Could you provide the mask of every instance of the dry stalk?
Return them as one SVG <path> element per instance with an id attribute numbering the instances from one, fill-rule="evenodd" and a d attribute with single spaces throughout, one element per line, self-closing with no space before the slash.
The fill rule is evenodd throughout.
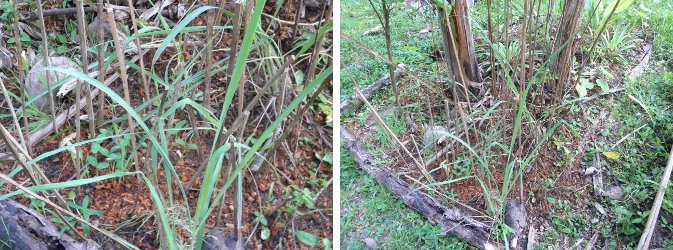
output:
<path id="1" fill-rule="evenodd" d="M 25 92 L 26 91 L 21 91 L 21 97 L 22 119 L 24 131 L 25 135 L 28 136 L 30 132 L 28 125 L 28 121 L 26 113 L 27 110 L 26 105 L 26 99 Z M 17 0 L 13 0 L 14 21 L 13 28 L 13 32 L 15 41 L 20 41 L 19 26 L 19 12 L 18 7 Z M 24 79 L 25 81 L 24 66 L 28 63 L 23 61 L 25 59 L 21 56 L 19 56 L 17 62 L 18 60 L 18 75 L 19 85 L 22 90 L 26 90 Z M 30 138 L 26 138 L 24 142 L 26 145 L 26 149 L 29 155 L 32 155 L 32 147 L 30 142 Z M 21 42 L 15 42 L 16 49 L 15 54 L 20 55 L 23 51 Z"/>
<path id="2" fill-rule="evenodd" d="M 656 223 L 662 204 L 664 197 L 673 168 L 673 146 L 669 155 L 669 159 L 667 164 L 654 202 L 644 230 L 639 241 L 637 249 L 640 250 L 649 248 L 650 242 L 653 235 L 656 227 Z"/>
<path id="3" fill-rule="evenodd" d="M 80 50 L 82 54 L 82 68 L 84 74 L 88 74 L 89 61 L 88 56 L 87 47 L 88 49 L 88 38 L 86 30 L 86 24 L 85 13 L 83 4 L 82 0 L 77 0 L 78 18 L 78 25 L 80 36 Z M 88 123 L 89 127 L 88 139 L 92 139 L 96 136 L 95 127 L 95 122 L 93 108 L 93 104 L 91 94 L 91 85 L 86 84 L 85 91 L 85 95 L 87 106 Z M 81 91 L 81 87 L 78 83 L 76 91 Z M 78 120 L 77 122 L 79 125 L 79 110 L 77 116 Z M 77 94 L 77 98 L 81 98 L 79 94 Z M 80 136 L 79 132 L 76 136 Z M 76 150 L 79 152 L 79 149 Z M 79 159 L 79 156 L 76 158 Z M 78 142 L 81 140 L 77 140 Z"/>
<path id="4" fill-rule="evenodd" d="M 107 16 L 112 35 L 115 48 L 118 58 L 120 77 L 122 80 L 124 92 L 124 98 L 127 103 L 131 106 L 130 97 L 130 93 L 128 83 L 128 77 L 124 60 L 124 56 L 123 49 L 121 46 L 121 42 L 118 34 L 117 27 L 114 17 L 113 11 L 111 8 L 107 8 Z M 127 112 L 127 122 L 130 130 L 131 142 L 131 147 L 135 150 L 137 144 L 135 136 L 135 128 L 131 114 Z M 140 171 L 138 164 L 138 155 L 135 153 L 133 153 L 133 163 L 135 167 L 136 171 Z M 138 180 L 139 184 L 141 184 L 141 180 L 139 177 Z M 135 201 L 137 205 L 137 198 Z"/>
<path id="5" fill-rule="evenodd" d="M 3 94 L 9 108 L 11 116 L 12 116 L 14 125 L 16 127 L 17 133 L 22 144 L 21 145 L 23 148 L 27 150 L 29 144 L 28 143 L 27 144 L 22 131 L 11 100 L 9 94 L 9 93 L 5 86 L 2 78 L 2 74 L 0 72 L 0 86 L 2 89 Z"/>
<path id="6" fill-rule="evenodd" d="M 42 39 L 42 43 L 43 49 L 42 53 L 43 57 L 43 67 L 49 67 L 49 51 L 48 47 L 46 30 L 43 13 L 42 0 L 37 0 L 39 21 Z M 55 120 L 56 115 L 55 108 L 54 97 L 52 91 L 51 85 L 51 81 L 49 77 L 50 72 L 48 71 L 46 72 L 47 94 L 49 97 L 51 115 L 52 123 L 52 128 L 55 134 L 58 132 Z"/>
<path id="7" fill-rule="evenodd" d="M 76 0 L 77 10 L 77 16 L 78 28 L 80 41 L 80 49 L 82 66 L 82 70 L 84 74 L 88 74 L 88 62 L 86 36 L 86 28 L 84 12 L 83 7 L 83 0 Z M 75 118 L 76 132 L 75 143 L 79 143 L 81 140 L 81 108 L 80 104 L 81 96 L 81 84 L 77 83 L 75 87 L 75 91 L 76 119 Z M 76 145 L 75 150 L 75 156 L 76 179 L 79 179 L 79 175 L 81 174 L 81 154 L 80 147 Z M 93 131 L 90 131 L 89 133 L 90 137 Z M 87 107 L 91 108 L 90 103 Z M 88 99 L 90 101 L 90 95 Z M 89 124 L 92 125 L 91 121 Z"/>
<path id="8" fill-rule="evenodd" d="M 325 34 L 315 37 L 314 48 L 313 52 L 311 56 L 309 69 L 306 83 L 310 83 L 314 78 L 317 66 L 319 59 L 321 49 L 322 50 Z M 324 19 L 324 23 L 328 21 L 332 18 L 332 9 L 333 4 L 329 4 L 329 9 L 325 9 L 329 1 L 323 1 L 322 14 L 321 16 L 325 16 L 325 10 L 327 15 Z M 323 19 L 321 19 L 318 27 L 322 27 L 323 23 Z M 319 30 L 318 33 L 319 35 Z"/>
<path id="9" fill-rule="evenodd" d="M 132 0 L 127 0 L 128 5 L 129 7 L 129 11 L 131 18 L 132 27 L 135 34 L 135 38 L 134 40 L 137 50 L 139 56 L 140 68 L 141 79 L 145 93 L 146 102 L 151 99 L 150 96 L 151 95 L 149 85 L 145 71 L 145 66 L 142 52 L 141 47 L 140 38 L 140 34 L 137 25 L 135 9 L 134 4 Z"/>
<path id="10" fill-rule="evenodd" d="M 99 28 L 97 34 L 98 32 L 98 53 L 97 57 L 99 65 L 99 72 L 104 72 L 105 72 L 104 47 L 105 42 L 104 33 L 104 29 Z M 105 93 L 100 93 L 98 101 L 98 119 L 103 120 L 104 113 L 104 109 Z M 97 5 L 97 13 L 99 21 L 102 25 L 104 12 L 103 7 L 103 0 L 98 0 Z M 105 82 L 105 78 L 106 74 L 104 73 L 100 73 L 98 76 L 98 82 Z"/>
<path id="11" fill-rule="evenodd" d="M 408 156 L 413 160 L 414 164 L 418 167 L 421 172 L 431 183 L 435 183 L 434 179 L 432 178 L 424 167 L 411 153 L 385 123 L 376 110 L 367 100 L 362 93 L 358 87 L 355 87 L 355 92 L 359 95 L 361 99 L 374 115 L 379 124 L 383 127 L 390 137 L 392 137 Z"/>

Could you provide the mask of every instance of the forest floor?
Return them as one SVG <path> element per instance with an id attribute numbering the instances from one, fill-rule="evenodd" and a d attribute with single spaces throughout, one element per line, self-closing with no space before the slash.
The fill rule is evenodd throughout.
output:
<path id="1" fill-rule="evenodd" d="M 596 97 L 588 101 L 576 101 L 579 93 L 573 89 L 565 93 L 564 112 L 553 121 L 563 123 L 541 147 L 530 170 L 525 173 L 519 190 L 509 195 L 519 198 L 520 192 L 528 213 L 528 223 L 537 235 L 535 249 L 560 249 L 590 246 L 597 248 L 619 249 L 634 248 L 640 238 L 673 143 L 673 112 L 670 108 L 673 103 L 673 58 L 669 52 L 673 47 L 673 26 L 666 20 L 673 17 L 673 5 L 664 1 L 637 3 L 611 19 L 623 30 L 627 27 L 621 46 L 632 44 L 631 48 L 616 52 L 599 43 L 596 59 L 580 73 L 596 85 L 591 84 L 587 94 Z M 461 239 L 441 237 L 441 228 L 431 223 L 412 210 L 360 169 L 346 152 L 341 154 L 341 246 L 346 249 L 359 249 L 374 243 L 380 249 L 462 249 L 468 247 Z M 441 93 L 446 93 L 437 72 L 445 70 L 436 53 L 442 46 L 438 30 L 429 30 L 433 21 L 436 28 L 437 18 L 432 10 L 417 9 L 396 5 L 391 15 L 391 31 L 395 63 L 404 63 L 408 69 Z M 353 113 L 342 113 L 342 124 L 368 144 L 370 150 L 382 159 L 383 163 L 401 176 L 409 175 L 418 180 L 423 178 L 409 161 L 375 121 L 371 111 L 364 107 Z M 344 39 L 340 50 L 346 68 L 341 69 L 341 99 L 354 95 L 354 86 L 364 88 L 388 74 L 387 63 L 370 55 L 360 46 Z M 343 0 L 342 5 L 342 32 L 382 55 L 386 55 L 384 35 L 371 7 L 366 1 Z M 435 96 L 417 81 L 408 76 L 400 81 L 401 105 L 407 107 L 414 123 L 427 123 L 434 112 L 435 124 L 443 124 L 444 105 L 442 96 Z M 377 91 L 369 100 L 399 139 L 413 149 L 415 144 L 423 145 L 422 135 L 396 116 L 394 92 L 389 85 Z M 443 197 L 450 197 L 470 206 L 481 212 L 485 211 L 484 194 L 475 178 L 468 178 L 438 187 L 443 196 L 435 196 L 449 206 L 456 204 Z M 673 188 L 669 186 L 651 247 L 673 246 Z M 483 66 L 488 60 L 489 51 L 482 41 L 486 40 L 486 1 L 481 1 L 470 11 L 478 58 Z M 471 161 L 452 162 L 444 158 L 427 169 L 439 169 L 435 181 L 448 181 L 469 175 Z M 601 196 L 594 190 L 595 178 L 584 173 L 591 167 L 602 169 L 602 184 L 622 190 L 623 194 L 617 199 Z M 646 59 L 643 75 L 630 79 L 630 74 Z M 521 1 L 514 1 L 514 15 L 521 15 Z M 413 154 L 422 160 L 432 155 L 422 150 Z M 624 89 L 605 95 L 600 85 L 610 90 Z M 607 28 L 608 34 L 615 34 L 616 28 Z"/>
<path id="2" fill-rule="evenodd" d="M 283 248 L 331 247 L 332 231 L 332 144 L 331 80 L 327 80 L 325 88 L 302 116 L 283 121 L 283 130 L 294 120 L 300 119 L 297 127 L 283 133 L 291 133 L 274 154 L 268 156 L 259 171 L 243 171 L 242 193 L 242 229 L 246 247 Z M 124 177 L 95 182 L 83 187 L 61 188 L 58 192 L 72 202 L 71 207 L 100 228 L 107 230 L 143 249 L 154 249 L 158 247 L 157 237 L 159 224 L 155 220 L 153 202 L 146 185 L 138 192 L 136 178 Z M 263 12 L 261 25 L 267 33 L 259 31 L 261 42 L 257 41 L 244 69 L 249 75 L 246 83 L 244 100 L 249 103 L 263 84 L 271 79 L 267 66 L 296 53 L 298 48 L 313 41 L 322 14 L 320 6 L 306 7 L 306 15 L 298 20 L 300 29 L 293 33 L 291 22 L 280 23 L 272 19 L 295 20 L 301 1 L 287 1 L 281 6 L 276 6 L 276 2 L 268 1 Z M 97 160 L 103 161 L 106 157 L 96 157 L 93 147 L 121 151 L 122 157 L 128 157 L 128 133 L 125 139 L 106 140 L 85 144 L 81 148 L 84 155 L 93 155 L 92 161 L 86 158 L 81 172 L 77 173 L 71 156 L 67 151 L 49 155 L 37 163 L 52 183 L 69 181 L 75 176 L 88 178 L 129 171 L 126 164 L 131 161 L 107 161 L 108 165 L 100 165 Z M 190 181 L 204 160 L 197 152 L 197 147 L 207 152 L 213 143 L 213 132 L 203 132 L 200 142 L 191 131 L 187 110 L 179 107 L 174 114 L 175 130 L 168 133 L 175 138 L 166 149 L 183 186 Z M 64 56 L 79 63 L 80 55 L 75 15 L 46 17 L 45 22 L 52 56 Z M 94 106 L 95 115 L 103 111 L 103 119 L 98 121 L 97 133 L 110 136 L 123 134 L 127 127 L 124 109 L 108 99 L 104 107 Z M 206 222 L 206 231 L 217 228 L 227 235 L 235 235 L 235 192 L 228 191 L 225 200 Z M 265 113 L 276 97 L 265 96 L 252 111 L 243 135 L 254 141 L 274 119 Z M 205 35 L 206 14 L 202 14 L 187 25 L 202 29 L 179 37 L 185 46 L 180 55 L 183 62 L 200 55 Z M 71 118 L 54 134 L 49 135 L 35 144 L 32 157 L 36 157 L 61 148 L 65 137 L 75 132 L 75 119 Z M 291 65 L 284 83 L 288 84 L 289 99 L 297 95 L 308 85 L 302 81 L 309 70 L 310 52 Z M 223 69 L 213 77 L 212 89 L 208 90 L 214 117 L 219 117 L 227 86 L 228 77 Z M 134 107 L 143 104 L 146 96 L 157 97 L 161 95 L 157 86 L 152 93 L 144 93 L 139 72 L 135 70 L 129 70 L 130 101 Z M 11 2 L 4 2 L 0 6 L 8 14 L 0 16 L 0 46 L 14 52 L 14 40 L 12 34 Z M 21 89 L 16 70 L 8 67 L 1 70 L 15 108 L 21 107 Z M 158 76 L 177 74 L 176 51 L 170 46 L 154 66 Z M 185 225 L 175 231 L 186 240 L 190 237 L 189 221 L 185 221 L 185 212 L 177 205 L 165 208 L 174 225 Z M 331 31 L 325 38 L 317 66 L 316 76 L 328 67 L 331 60 L 332 36 Z M 28 106 L 29 128 L 34 132 L 49 123 L 49 115 Z M 214 62 L 228 57 L 232 40 L 230 31 L 222 32 L 224 38 L 214 46 Z M 15 161 L 0 161 L 0 169 L 19 183 L 27 183 L 27 175 L 23 172 L 15 173 L 18 166 Z M 53 210 L 38 200 L 18 195 L 14 199 L 51 217 Z M 170 31 L 180 20 L 167 18 L 161 22 L 143 22 L 141 28 Z M 0 96 L 0 122 L 14 134 L 15 130 L 4 96 Z M 164 180 L 156 190 L 166 195 L 181 197 L 174 183 L 167 186 L 165 171 L 158 171 L 159 180 Z M 29 47 L 41 53 L 40 39 L 23 31 L 21 40 L 24 50 Z M 88 237 L 92 238 L 106 249 L 120 247 L 105 236 L 93 231 Z M 197 179 L 192 188 L 186 191 L 188 202 L 195 205 L 201 189 L 201 177 Z M 45 10 L 75 7 L 74 1 L 43 1 Z M 72 98 L 57 99 L 57 114 L 74 103 Z M 208 1 L 184 2 L 179 3 L 189 13 Z M 203 85 L 198 86 L 192 98 L 203 104 Z M 142 39 L 143 44 L 162 43 L 163 35 Z M 122 96 L 122 80 L 116 80 L 109 87 Z M 16 188 L 2 181 L 0 188 L 3 195 L 12 191 Z M 239 113 L 230 112 L 224 117 L 228 128 Z M 141 146 L 138 154 L 141 160 L 151 157 L 146 147 Z M 91 133 L 86 123 L 82 123 L 81 136 L 86 140 Z M 35 11 L 35 4 L 26 4 L 19 7 L 23 13 Z M 234 8 L 227 7 L 224 22 L 229 26 Z M 204 67 L 196 65 L 185 77 L 198 74 Z M 224 176 L 217 181 L 217 187 L 222 187 L 230 176 Z M 136 6 L 141 13 L 151 7 L 149 3 Z M 198 120 L 199 126 L 212 130 L 206 121 Z M 145 63 L 151 62 L 153 50 L 145 55 Z M 77 222 L 76 227 L 88 233 L 89 229 Z M 114 54 L 114 46 L 107 45 L 109 55 Z M 34 27 L 39 30 L 39 23 L 33 20 Z M 184 204 L 186 200 L 181 199 L 174 204 Z M 197 65 L 206 65 L 199 58 Z M 89 20 L 95 16 L 95 12 L 88 15 Z M 166 8 L 176 8 L 177 3 Z M 138 208 L 131 214 L 136 203 Z M 62 230 L 67 229 L 58 223 Z"/>

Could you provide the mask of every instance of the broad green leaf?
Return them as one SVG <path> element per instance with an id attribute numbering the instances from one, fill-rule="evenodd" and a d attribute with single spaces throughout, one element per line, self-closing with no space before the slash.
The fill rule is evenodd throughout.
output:
<path id="1" fill-rule="evenodd" d="M 263 227 L 261 231 L 260 236 L 262 240 L 266 240 L 270 238 L 271 233 L 269 229 L 270 228 L 264 227 Z"/>
<path id="2" fill-rule="evenodd" d="M 587 95 L 587 90 L 583 85 L 579 84 L 578 83 L 575 87 L 577 92 L 578 92 L 579 97 L 586 97 Z"/>
<path id="3" fill-rule="evenodd" d="M 620 154 L 616 152 L 612 151 L 605 151 L 607 152 L 603 152 L 603 155 L 611 159 L 616 160 L 620 158 Z"/>
<path id="4" fill-rule="evenodd" d="M 596 82 L 596 84 L 600 87 L 603 92 L 605 92 L 609 91 L 609 87 L 607 83 L 600 79 L 597 79 Z"/>
<path id="5" fill-rule="evenodd" d="M 295 233 L 295 234 L 298 240 L 305 244 L 309 246 L 314 247 L 318 245 L 319 238 L 316 236 L 310 233 L 303 231 L 300 230 Z"/>
<path id="6" fill-rule="evenodd" d="M 580 84 L 586 88 L 587 89 L 592 89 L 594 88 L 594 84 L 587 79 L 585 78 L 580 78 L 579 80 Z"/>

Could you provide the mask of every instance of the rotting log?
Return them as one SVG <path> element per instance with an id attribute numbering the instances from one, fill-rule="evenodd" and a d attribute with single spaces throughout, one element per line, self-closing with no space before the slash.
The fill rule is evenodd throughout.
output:
<path id="1" fill-rule="evenodd" d="M 356 96 L 354 95 L 349 97 L 341 103 L 340 109 L 342 113 L 349 112 L 355 112 L 364 103 Z M 362 92 L 365 97 L 368 98 L 376 91 L 385 85 L 391 82 L 390 75 L 386 75 L 372 84 L 365 88 Z M 398 80 L 405 76 L 406 76 L 406 66 L 403 64 L 399 64 L 396 66 L 395 75 Z"/>
<path id="2" fill-rule="evenodd" d="M 492 229 L 487 225 L 477 221 L 465 215 L 457 208 L 449 208 L 443 205 L 437 200 L 429 195 L 419 190 L 415 190 L 386 167 L 368 151 L 363 142 L 355 139 L 344 127 L 341 127 L 340 135 L 343 146 L 346 150 L 353 158 L 357 165 L 380 184 L 390 191 L 403 201 L 406 205 L 413 209 L 429 220 L 434 224 L 440 224 L 444 236 L 456 236 L 470 244 L 481 249 L 501 249 L 502 247 L 497 243 L 492 241 L 489 232 Z"/>
<path id="3" fill-rule="evenodd" d="M 4 229 L 0 231 L 0 249 L 55 249 L 78 250 L 100 249 L 100 246 L 91 240 L 87 240 L 83 242 L 78 242 L 69 236 L 60 233 L 57 227 L 48 219 L 44 217 L 32 209 L 10 200 L 0 200 L 0 227 Z"/>

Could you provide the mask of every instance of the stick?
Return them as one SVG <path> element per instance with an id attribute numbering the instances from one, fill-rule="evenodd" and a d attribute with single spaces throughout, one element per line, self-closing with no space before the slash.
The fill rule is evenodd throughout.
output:
<path id="1" fill-rule="evenodd" d="M 411 158 L 422 173 L 432 184 L 436 181 L 432 178 L 422 164 L 418 162 L 418 161 L 402 143 L 386 124 L 383 120 L 379 115 L 375 108 L 368 102 L 358 87 L 354 87 L 356 92 L 371 111 L 379 123 L 384 129 L 399 145 L 407 155 Z"/>
<path id="2" fill-rule="evenodd" d="M 637 250 L 649 249 L 650 240 L 654 232 L 655 227 L 659 212 L 661 208 L 664 196 L 673 168 L 673 147 L 672 147 L 667 165 L 657 193 L 652 209 L 645 228 L 638 244 Z"/>

